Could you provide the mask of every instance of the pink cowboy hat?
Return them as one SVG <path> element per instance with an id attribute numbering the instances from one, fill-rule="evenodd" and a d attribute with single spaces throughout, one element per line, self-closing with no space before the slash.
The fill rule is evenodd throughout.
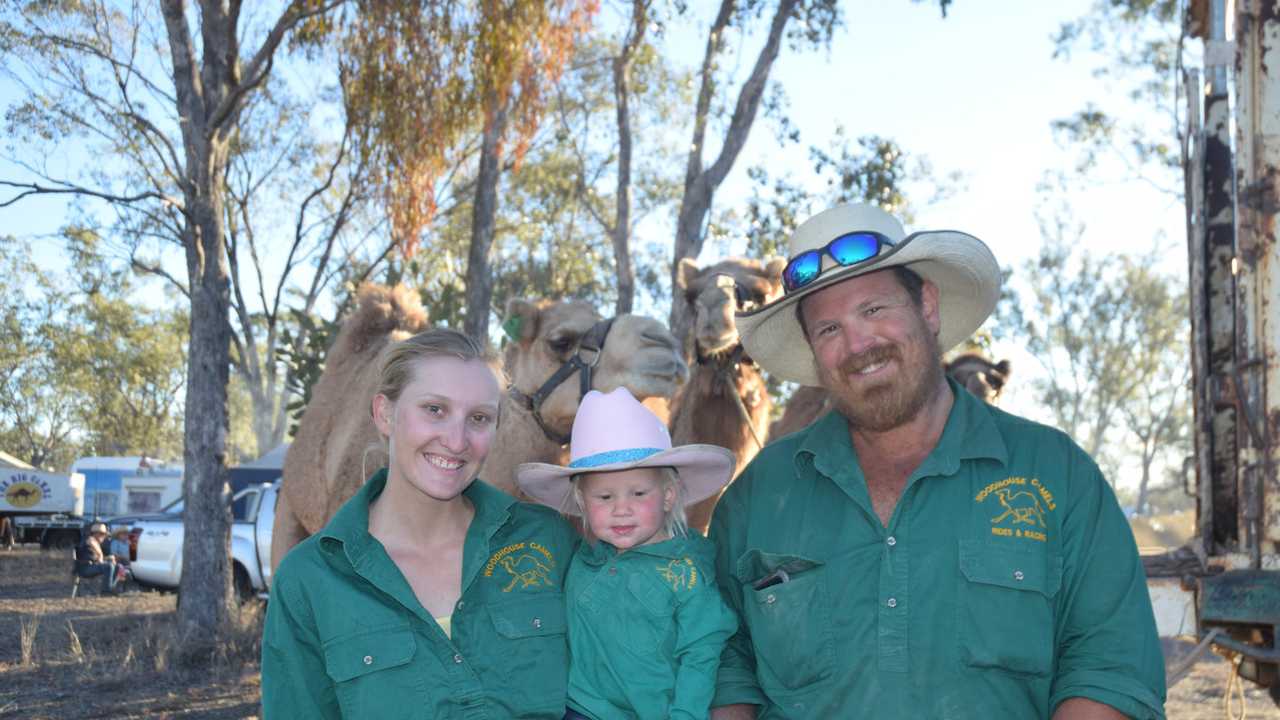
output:
<path id="1" fill-rule="evenodd" d="M 576 513 L 573 503 L 568 502 L 572 476 L 588 472 L 608 472 L 640 467 L 674 467 L 686 491 L 686 502 L 690 504 L 714 495 L 730 481 L 735 464 L 734 456 L 726 448 L 704 444 L 694 444 L 672 447 L 670 436 L 664 424 L 624 388 L 619 388 L 607 394 L 592 390 L 584 396 L 573 424 L 570 447 L 570 464 L 566 466 L 542 463 L 523 463 L 516 470 L 516 483 L 522 491 L 540 503 L 565 511 Z"/>

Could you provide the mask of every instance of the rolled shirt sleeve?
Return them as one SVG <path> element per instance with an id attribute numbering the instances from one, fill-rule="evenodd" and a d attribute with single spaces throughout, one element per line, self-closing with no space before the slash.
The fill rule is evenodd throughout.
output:
<path id="1" fill-rule="evenodd" d="M 1132 532 L 1111 490 L 1095 464 L 1079 450 L 1071 454 L 1073 466 L 1068 476 L 1072 478 L 1071 499 L 1063 521 L 1064 582 L 1058 603 L 1057 658 L 1049 705 L 1053 711 L 1070 697 L 1082 697 L 1101 702 L 1139 720 L 1164 717 L 1165 684 L 1163 659 L 1143 569 Z"/>

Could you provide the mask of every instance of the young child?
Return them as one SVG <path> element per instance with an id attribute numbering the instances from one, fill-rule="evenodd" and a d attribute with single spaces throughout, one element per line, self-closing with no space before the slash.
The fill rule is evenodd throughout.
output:
<path id="1" fill-rule="evenodd" d="M 704 537 L 686 530 L 684 506 L 717 493 L 730 479 L 735 460 L 727 449 L 709 445 L 672 446 L 666 426 L 623 388 L 606 394 L 591 390 L 583 399 L 572 429 L 569 467 L 529 462 L 518 467 L 516 482 L 525 493 L 542 503 L 585 518 L 586 539 L 573 558 L 565 581 L 570 657 L 567 719 L 660 718 L 707 719 L 723 645 L 736 629 L 738 620 L 721 599 L 713 576 L 714 546 Z"/>

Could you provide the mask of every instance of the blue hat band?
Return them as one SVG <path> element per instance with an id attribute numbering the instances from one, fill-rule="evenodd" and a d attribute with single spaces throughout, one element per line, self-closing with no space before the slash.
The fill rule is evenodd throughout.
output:
<path id="1" fill-rule="evenodd" d="M 642 460 L 663 451 L 661 448 L 631 448 L 603 452 L 573 460 L 568 467 L 575 469 L 582 469 Z"/>

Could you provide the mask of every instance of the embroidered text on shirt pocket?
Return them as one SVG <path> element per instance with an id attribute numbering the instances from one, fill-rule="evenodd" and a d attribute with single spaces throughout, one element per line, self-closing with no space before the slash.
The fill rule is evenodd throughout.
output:
<path id="1" fill-rule="evenodd" d="M 1047 555 L 1042 547 L 1018 550 L 996 547 L 982 541 L 961 540 L 959 552 L 961 580 L 958 624 L 961 660 L 972 667 L 997 669 L 1022 674 L 1044 676 L 1051 672 L 1055 655 L 1054 640 L 1054 600 L 1062 581 L 1062 556 Z"/>
<path id="2" fill-rule="evenodd" d="M 422 680 L 423 674 L 409 666 L 416 653 L 416 641 L 412 631 L 406 624 L 397 625 L 372 629 L 328 640 L 323 647 L 326 672 L 334 682 L 339 703 L 345 716 L 355 717 L 367 712 L 370 707 L 386 708 L 385 697 L 401 697 L 414 700 L 396 707 L 425 706 L 428 700 Z"/>
<path id="3" fill-rule="evenodd" d="M 798 556 L 766 553 L 751 549 L 739 559 L 735 575 L 742 586 L 744 622 L 750 634 L 762 683 L 768 689 L 770 675 L 784 688 L 794 690 L 828 677 L 834 663 L 834 643 L 831 633 L 830 607 L 826 595 L 826 570 L 823 563 Z M 787 579 L 757 590 L 755 586 L 775 573 L 782 568 Z"/>

